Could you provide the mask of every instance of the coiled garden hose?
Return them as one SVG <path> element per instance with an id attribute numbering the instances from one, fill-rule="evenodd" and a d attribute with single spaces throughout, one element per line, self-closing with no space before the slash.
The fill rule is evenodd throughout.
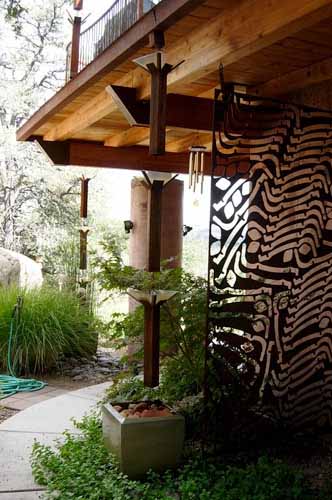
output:
<path id="1" fill-rule="evenodd" d="M 7 358 L 7 363 L 9 375 L 0 375 L 0 400 L 11 396 L 20 392 L 30 392 L 37 391 L 45 387 L 48 383 L 31 379 L 16 378 L 14 371 L 14 368 L 12 364 L 12 350 L 15 326 L 19 323 L 20 314 L 23 306 L 23 297 L 19 296 L 11 317 L 9 334 Z"/>

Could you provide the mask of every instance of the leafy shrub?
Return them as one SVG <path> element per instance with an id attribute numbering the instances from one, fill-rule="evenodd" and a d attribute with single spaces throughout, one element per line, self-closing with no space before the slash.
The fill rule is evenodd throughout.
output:
<path id="1" fill-rule="evenodd" d="M 13 309 L 17 301 L 18 296 L 23 296 L 23 306 L 18 317 L 14 323 L 14 330 L 12 346 L 12 364 L 17 375 L 44 372 L 53 367 L 61 356 L 86 356 L 93 353 L 96 348 L 96 322 L 88 307 L 84 305 L 76 294 L 67 290 L 60 291 L 56 289 L 44 286 L 43 288 L 23 291 L 15 287 L 7 288 L 0 288 L 0 366 L 2 370 L 7 370 L 7 356 L 9 335 Z"/>
<path id="2" fill-rule="evenodd" d="M 64 500 L 142 500 L 215 500 L 305 500 L 324 499 L 319 493 L 311 493 L 302 473 L 279 461 L 272 461 L 264 457 L 259 459 L 257 463 L 241 466 L 229 466 L 197 456 L 176 471 L 162 474 L 149 473 L 144 481 L 133 481 L 120 473 L 115 460 L 104 447 L 100 420 L 95 416 L 91 416 L 76 424 L 82 435 L 66 433 L 64 443 L 58 442 L 55 451 L 49 447 L 34 443 L 32 455 L 32 467 L 34 476 L 38 483 L 47 487 L 46 498 Z"/>
<path id="3" fill-rule="evenodd" d="M 204 351 L 206 296 L 206 280 L 186 272 L 182 269 L 170 269 L 164 268 L 159 272 L 151 273 L 125 265 L 122 259 L 121 244 L 115 236 L 109 235 L 108 239 L 103 241 L 103 255 L 95 260 L 95 265 L 98 270 L 96 276 L 101 287 L 111 295 L 118 293 L 125 293 L 129 287 L 144 290 L 160 289 L 177 291 L 176 295 L 161 307 L 160 332 L 161 364 L 162 378 L 161 389 L 167 401 L 174 401 L 192 394 L 196 394 L 202 390 L 204 370 Z M 130 314 L 113 314 L 109 326 L 109 337 L 115 348 L 124 348 L 130 343 L 138 344 L 142 337 L 144 329 L 144 321 L 143 306 L 139 306 Z M 143 356 L 143 347 L 135 353 L 136 360 L 141 360 Z"/>

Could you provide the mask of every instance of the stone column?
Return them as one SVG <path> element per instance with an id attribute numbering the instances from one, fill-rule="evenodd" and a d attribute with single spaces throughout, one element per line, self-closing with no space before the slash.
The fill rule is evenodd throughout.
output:
<path id="1" fill-rule="evenodd" d="M 182 263 L 183 229 L 183 181 L 175 179 L 165 186 L 163 191 L 162 206 L 161 250 L 161 261 L 168 260 L 168 267 L 172 268 L 181 267 Z M 131 185 L 131 213 L 130 218 L 133 223 L 133 228 L 130 234 L 129 247 L 129 265 L 141 269 L 147 269 L 148 234 L 149 188 L 143 178 L 133 178 Z M 133 311 L 137 306 L 137 302 L 129 297 L 129 311 Z M 128 346 L 128 355 L 133 354 L 138 347 L 133 344 Z"/>
<path id="2" fill-rule="evenodd" d="M 168 266 L 173 268 L 182 266 L 182 248 L 183 238 L 182 234 L 183 224 L 183 181 L 174 180 L 165 187 L 163 192 L 162 209 L 161 253 L 161 261 L 170 259 Z M 129 248 L 129 264 L 139 269 L 143 269 L 147 267 L 147 238 L 148 216 L 148 188 L 145 181 L 140 178 L 133 178 L 131 186 L 131 214 L 130 218 L 134 225 L 130 235 Z"/>

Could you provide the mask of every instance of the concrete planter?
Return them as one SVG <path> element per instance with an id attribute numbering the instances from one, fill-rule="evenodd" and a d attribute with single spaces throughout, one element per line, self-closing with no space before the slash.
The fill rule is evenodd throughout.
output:
<path id="1" fill-rule="evenodd" d="M 103 405 L 103 431 L 106 447 L 119 459 L 120 470 L 131 478 L 135 479 L 141 477 L 150 469 L 154 471 L 159 472 L 176 466 L 180 459 L 183 446 L 185 425 L 184 418 L 178 415 L 163 417 L 129 418 L 123 417 L 111 404 Z M 130 403 L 121 403 L 121 406 L 128 405 Z"/>

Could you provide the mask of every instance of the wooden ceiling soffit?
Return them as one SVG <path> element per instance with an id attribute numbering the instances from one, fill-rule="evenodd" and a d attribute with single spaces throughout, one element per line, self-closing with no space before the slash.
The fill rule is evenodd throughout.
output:
<path id="1" fill-rule="evenodd" d="M 22 141 L 26 140 L 42 125 L 52 116 L 59 111 L 67 104 L 71 102 L 87 88 L 134 55 L 138 49 L 148 44 L 149 36 L 152 31 L 157 30 L 165 30 L 170 26 L 190 12 L 197 6 L 203 3 L 206 0 L 163 0 L 146 14 L 120 37 L 107 49 L 73 79 L 69 82 L 37 111 L 17 132 L 17 139 Z"/>
<path id="2" fill-rule="evenodd" d="M 210 133 L 193 133 L 185 135 L 185 136 L 167 143 L 166 148 L 167 152 L 177 152 L 188 151 L 191 146 L 195 145 L 199 145 L 207 147 L 212 147 L 212 132 Z"/>
<path id="3" fill-rule="evenodd" d="M 191 130 L 208 131 L 212 131 L 213 109 L 213 100 L 197 97 L 175 94 L 168 94 L 166 108 L 166 126 L 171 127 Z M 135 126 L 143 126 L 148 127 L 150 119 L 150 102 L 145 100 L 140 101 L 136 99 L 136 89 L 122 87 L 113 85 L 108 87 L 111 94 L 130 125 Z"/>
<path id="4" fill-rule="evenodd" d="M 155 156 L 149 155 L 149 148 L 144 146 L 135 146 L 119 148 L 115 148 L 107 147 L 100 143 L 92 142 L 70 141 L 54 142 L 56 141 L 45 141 L 40 137 L 33 137 L 32 139 L 38 142 L 39 146 L 43 149 L 51 161 L 57 165 L 65 165 L 120 169 L 131 170 L 146 170 L 184 174 L 188 173 L 188 163 L 189 159 L 187 153 L 166 153 L 165 155 Z M 209 155 L 205 164 L 210 165 L 210 158 Z M 209 173 L 209 169 L 207 169 L 207 174 Z"/>
<path id="5" fill-rule="evenodd" d="M 250 88 L 248 93 L 256 93 L 263 96 L 271 97 L 288 94 L 294 91 L 299 90 L 308 86 L 328 80 L 332 79 L 332 58 L 328 58 L 300 69 L 295 70 L 275 78 L 257 87 Z"/>
<path id="6" fill-rule="evenodd" d="M 131 146 L 139 143 L 148 139 L 150 135 L 150 129 L 147 127 L 139 127 L 133 126 L 133 127 L 113 135 L 108 138 L 104 141 L 104 145 L 110 147 L 114 147 Z"/>
<path id="7" fill-rule="evenodd" d="M 107 87 L 105 89 L 89 100 L 77 110 L 59 123 L 59 124 L 53 126 L 44 136 L 44 140 L 49 141 L 65 140 L 68 139 L 76 133 L 87 128 L 111 113 L 117 111 L 118 107 Z"/>

